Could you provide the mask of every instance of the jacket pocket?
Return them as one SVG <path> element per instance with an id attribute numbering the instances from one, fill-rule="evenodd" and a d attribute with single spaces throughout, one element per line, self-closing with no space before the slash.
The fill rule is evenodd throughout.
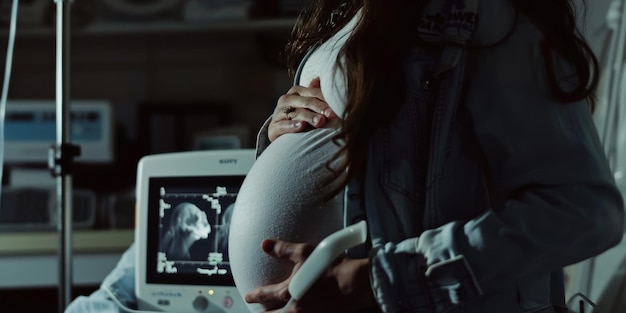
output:
<path id="1" fill-rule="evenodd" d="M 399 193 L 414 201 L 423 199 L 424 181 L 427 162 L 433 99 L 436 87 L 432 75 L 436 65 L 436 54 L 419 51 L 413 51 L 408 58 L 406 75 L 407 85 L 407 94 L 405 102 L 390 124 L 385 127 L 382 133 L 383 165 L 382 181 L 386 187 Z"/>

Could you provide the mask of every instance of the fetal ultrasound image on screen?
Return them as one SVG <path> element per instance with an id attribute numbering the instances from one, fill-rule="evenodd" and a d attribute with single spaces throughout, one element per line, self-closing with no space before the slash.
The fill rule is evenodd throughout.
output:
<path id="1" fill-rule="evenodd" d="M 199 177 L 151 178 L 149 182 L 149 203 L 148 252 L 147 281 L 154 283 L 199 285 L 220 285 L 227 286 L 234 285 L 230 269 L 228 251 L 228 238 L 230 219 L 237 194 L 244 177 L 237 176 Z"/>

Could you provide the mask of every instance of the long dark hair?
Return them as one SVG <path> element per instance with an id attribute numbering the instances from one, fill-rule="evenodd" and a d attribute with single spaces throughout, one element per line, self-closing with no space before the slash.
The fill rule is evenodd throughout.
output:
<path id="1" fill-rule="evenodd" d="M 300 62 L 308 50 L 327 39 L 344 26 L 357 11 L 361 8 L 361 18 L 350 38 L 340 52 L 339 57 L 345 57 L 345 67 L 337 63 L 346 75 L 348 89 L 345 113 L 341 131 L 334 139 L 344 142 L 333 159 L 341 161 L 333 170 L 342 188 L 350 179 L 359 176 L 365 165 L 369 140 L 380 125 L 387 123 L 397 114 L 404 100 L 406 86 L 404 68 L 404 57 L 412 45 L 420 42 L 415 32 L 423 9 L 432 0 L 395 0 L 391 1 L 369 0 L 312 0 L 311 5 L 301 13 L 285 51 L 289 72 L 294 75 Z M 593 111 L 594 94 L 598 81 L 598 61 L 577 28 L 575 11 L 571 0 L 513 0 L 518 12 L 528 17 L 543 33 L 542 47 L 551 90 L 556 97 L 566 103 L 587 98 Z M 553 61 L 555 53 L 575 66 L 579 86 L 571 90 L 565 90 L 561 87 Z"/>

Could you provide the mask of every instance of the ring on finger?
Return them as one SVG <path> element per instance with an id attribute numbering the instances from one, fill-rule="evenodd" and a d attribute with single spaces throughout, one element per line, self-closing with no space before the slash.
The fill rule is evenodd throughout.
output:
<path id="1" fill-rule="evenodd" d="M 282 108 L 282 112 L 285 114 L 287 119 L 289 120 L 293 119 L 292 118 L 290 114 L 290 113 L 294 112 L 296 109 L 290 106 L 286 106 Z"/>

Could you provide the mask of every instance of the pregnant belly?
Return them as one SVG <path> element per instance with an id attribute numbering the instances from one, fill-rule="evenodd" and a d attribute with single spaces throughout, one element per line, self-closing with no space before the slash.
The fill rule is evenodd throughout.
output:
<path id="1" fill-rule="evenodd" d="M 267 238 L 316 244 L 328 235 L 343 227 L 343 194 L 339 194 L 328 200 L 329 186 L 323 181 L 331 173 L 326 167 L 326 162 L 339 148 L 330 140 L 337 130 L 326 128 L 322 128 L 303 133 L 283 135 L 272 142 L 252 166 L 242 185 L 236 201 L 231 222 L 229 240 L 229 256 L 232 273 L 239 292 L 243 295 L 253 288 L 279 282 L 289 277 L 292 269 L 292 263 L 285 260 L 277 260 L 265 254 L 261 248 L 262 241 Z M 262 312 L 261 305 L 248 305 L 252 312 Z"/>

